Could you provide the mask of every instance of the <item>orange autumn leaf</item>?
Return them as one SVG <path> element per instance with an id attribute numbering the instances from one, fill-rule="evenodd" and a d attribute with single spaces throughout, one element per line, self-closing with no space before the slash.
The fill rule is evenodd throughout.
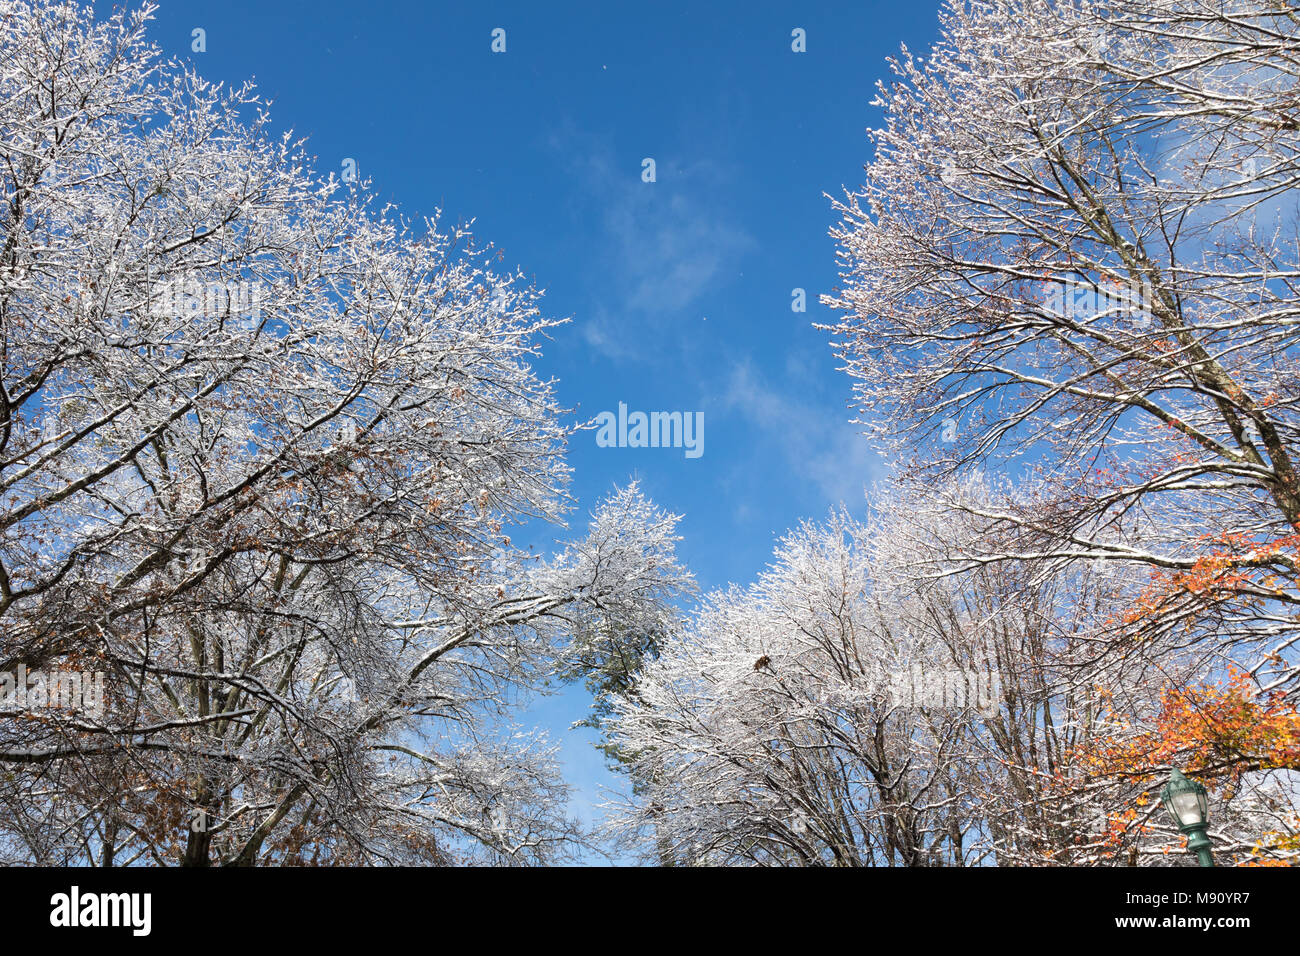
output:
<path id="1" fill-rule="evenodd" d="M 1300 769 L 1300 713 L 1278 693 L 1262 694 L 1247 675 L 1233 670 L 1225 684 L 1202 684 L 1184 688 L 1167 688 L 1161 693 L 1159 711 L 1150 727 L 1142 730 L 1120 719 L 1120 734 L 1079 754 L 1083 765 L 1095 775 L 1152 775 L 1178 760 L 1190 773 L 1200 774 L 1208 785 L 1233 783 L 1248 769 Z"/>

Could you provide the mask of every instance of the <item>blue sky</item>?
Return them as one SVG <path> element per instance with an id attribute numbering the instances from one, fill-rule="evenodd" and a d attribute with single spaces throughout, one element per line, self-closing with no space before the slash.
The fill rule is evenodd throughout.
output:
<path id="1" fill-rule="evenodd" d="M 415 218 L 443 209 L 446 224 L 473 219 L 477 239 L 490 241 L 545 290 L 548 315 L 573 319 L 548 344 L 538 370 L 559 380 L 558 397 L 584 421 L 623 402 L 631 409 L 704 412 L 704 455 L 688 460 L 681 449 L 600 448 L 586 431 L 571 446 L 576 531 L 599 496 L 635 474 L 657 504 L 683 515 L 681 553 L 705 589 L 751 580 L 769 559 L 774 538 L 803 517 L 820 518 L 841 501 L 858 512 L 882 466 L 849 422 L 849 386 L 815 321 L 828 315 L 816 300 L 836 283 L 829 194 L 859 185 L 869 153 L 864 129 L 881 119 L 869 102 L 900 43 L 922 52 L 936 37 L 938 3 L 599 2 L 569 3 L 269 2 L 162 2 L 151 35 L 165 52 L 190 59 L 206 78 L 233 84 L 252 77 L 270 100 L 276 125 L 304 135 L 321 171 L 340 170 L 351 157 L 379 195 Z M 539 703 L 528 713 L 561 740 L 576 812 L 589 819 L 601 784 L 613 784 L 587 734 L 567 731 L 589 704 L 580 688 Z M 807 312 L 791 311 L 794 288 L 806 289 Z M 791 51 L 791 31 L 806 31 L 806 53 Z M 206 52 L 191 51 L 193 29 L 205 30 Z M 657 182 L 641 181 L 646 157 L 655 159 Z M 505 53 L 490 50 L 495 28 L 505 29 Z"/>

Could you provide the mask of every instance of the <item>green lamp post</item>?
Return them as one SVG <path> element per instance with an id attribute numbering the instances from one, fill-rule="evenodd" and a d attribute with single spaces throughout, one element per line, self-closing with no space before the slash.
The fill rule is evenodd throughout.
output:
<path id="1" fill-rule="evenodd" d="M 1215 866 L 1211 852 L 1211 843 L 1206 834 L 1208 822 L 1208 806 L 1205 786 L 1190 779 L 1175 767 L 1172 772 L 1170 780 L 1163 789 L 1161 795 L 1162 802 L 1182 834 L 1188 837 L 1188 849 L 1196 854 L 1200 867 L 1211 867 Z"/>

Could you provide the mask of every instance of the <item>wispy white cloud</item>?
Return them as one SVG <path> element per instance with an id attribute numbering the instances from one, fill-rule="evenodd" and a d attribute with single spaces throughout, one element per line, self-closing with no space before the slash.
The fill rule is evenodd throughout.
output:
<path id="1" fill-rule="evenodd" d="M 582 200 L 596 208 L 602 234 L 593 239 L 602 246 L 606 270 L 595 285 L 597 305 L 580 323 L 586 341 L 608 357 L 625 357 L 637 351 L 626 346 L 628 321 L 636 321 L 643 331 L 684 315 L 696 320 L 702 299 L 728 277 L 740 275 L 744 255 L 758 243 L 715 199 L 728 177 L 727 170 L 712 162 L 675 163 L 669 155 L 656 155 L 657 182 L 642 182 L 640 160 L 617 162 L 608 143 L 569 127 L 552 135 L 550 146 L 561 157 L 581 187 Z"/>
<path id="2" fill-rule="evenodd" d="M 725 271 L 736 274 L 741 256 L 755 241 L 740 228 L 729 223 L 700 196 L 687 196 L 688 185 L 639 184 L 634 187 L 623 187 L 606 213 L 607 228 L 618 244 L 627 295 L 623 303 L 627 308 L 647 313 L 662 314 L 690 310 Z M 650 190 L 659 188 L 670 195 L 653 196 Z"/>
<path id="3" fill-rule="evenodd" d="M 794 397 L 802 393 L 797 384 L 785 383 L 778 387 L 765 382 L 749 361 L 733 365 L 718 404 L 724 410 L 741 416 L 766 436 L 766 441 L 780 449 L 785 463 L 792 473 L 814 487 L 828 506 L 841 503 L 854 507 L 863 503 L 865 488 L 884 475 L 884 464 L 855 426 L 847 421 L 847 413 L 838 416 L 823 407 Z"/>

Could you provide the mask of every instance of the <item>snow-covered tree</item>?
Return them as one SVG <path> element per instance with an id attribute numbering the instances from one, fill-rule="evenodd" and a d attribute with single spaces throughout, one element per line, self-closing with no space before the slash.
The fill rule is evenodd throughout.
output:
<path id="1" fill-rule="evenodd" d="M 568 626 L 571 636 L 566 645 L 560 677 L 573 681 L 581 680 L 593 697 L 591 713 L 581 725 L 599 729 L 618 701 L 635 693 L 636 680 L 647 662 L 657 657 L 663 641 L 679 627 L 681 619 L 680 601 L 698 594 L 692 575 L 675 556 L 676 528 L 682 517 L 661 511 L 641 494 L 636 481 L 624 489 L 616 489 L 594 514 L 589 537 L 568 547 L 558 566 L 563 569 L 587 568 L 587 578 L 599 567 L 604 574 L 624 578 L 628 584 L 618 605 L 604 598 L 599 605 L 575 605 Z M 626 757 L 607 741 L 601 747 L 616 766 Z M 628 554 L 635 555 L 636 569 L 614 566 Z"/>
<path id="2" fill-rule="evenodd" d="M 1209 646 L 1239 659 L 1265 689 L 1300 689 L 1294 614 L 1300 609 L 1297 333 L 1296 181 L 1300 174 L 1300 13 L 1277 0 L 992 0 L 946 8 L 942 38 L 924 59 L 904 53 L 876 102 L 885 112 L 864 188 L 838 204 L 843 286 L 828 302 L 846 313 L 833 328 L 868 422 L 889 449 L 926 475 L 1005 467 L 1036 480 L 1028 492 L 982 514 L 1005 559 L 1034 553 L 1062 562 L 1090 559 L 1138 563 L 1152 576 L 1123 640 L 1137 627 L 1154 647 L 1180 642 L 1188 621 Z"/>
<path id="3" fill-rule="evenodd" d="M 620 820 L 625 836 L 644 838 L 643 851 L 662 860 L 684 863 L 863 864 L 930 853 L 947 832 L 944 798 L 933 796 L 941 784 L 929 762 L 902 768 L 908 757 L 890 744 L 914 734 L 942 751 L 950 730 L 945 723 L 936 733 L 885 701 L 881 662 L 889 660 L 901 635 L 890 638 L 889 619 L 872 594 L 872 574 L 861 548 L 862 528 L 839 514 L 824 531 L 808 524 L 783 538 L 772 567 L 754 586 L 709 594 L 691 624 L 660 647 L 660 657 L 646 666 L 634 694 L 617 702 L 609 730 L 643 786 Z"/>
<path id="4" fill-rule="evenodd" d="M 1119 604 L 1086 620 L 1080 638 L 1092 653 L 1072 667 L 1075 698 L 1086 701 L 1093 684 L 1110 696 L 1086 724 L 1094 739 L 1078 739 L 1057 755 L 1067 805 L 1098 818 L 1070 852 L 1075 863 L 1149 853 L 1140 827 L 1162 824 L 1154 797 L 1172 762 L 1196 769 L 1225 800 L 1221 821 L 1237 813 L 1229 848 L 1251 830 L 1273 859 L 1295 857 L 1298 728 L 1293 719 L 1300 681 L 1296 623 L 1300 604 L 1300 503 L 1297 305 L 1296 184 L 1300 169 L 1300 17 L 1294 5 L 1266 0 L 993 0 L 946 6 L 941 39 L 924 59 L 904 51 L 875 101 L 885 112 L 863 188 L 838 204 L 843 285 L 827 302 L 845 313 L 832 329 L 876 439 L 958 519 L 974 528 L 947 557 L 951 571 L 1021 565 L 1022 603 L 1038 600 L 1033 589 L 1106 565 L 1138 571 L 1114 571 Z M 943 477 L 1004 469 L 1016 480 L 974 497 Z M 1231 675 L 1233 666 L 1248 675 L 1249 693 Z M 1153 732 L 1177 746 L 1150 747 Z"/>

